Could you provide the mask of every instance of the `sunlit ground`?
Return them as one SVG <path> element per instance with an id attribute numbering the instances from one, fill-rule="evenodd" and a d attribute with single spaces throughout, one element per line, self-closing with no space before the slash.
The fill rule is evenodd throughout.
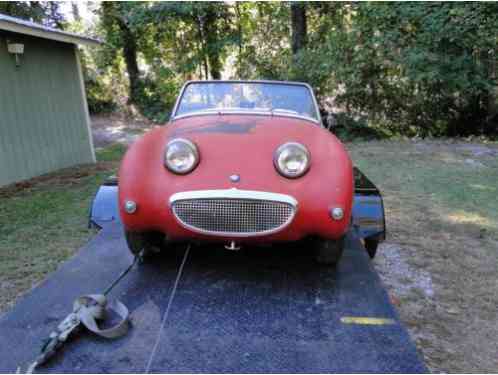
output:
<path id="1" fill-rule="evenodd" d="M 371 178 L 384 194 L 388 235 L 387 243 L 380 248 L 375 264 L 416 344 L 431 369 L 436 372 L 498 372 L 498 357 L 495 350 L 498 333 L 498 316 L 495 309 L 498 296 L 497 266 L 498 262 L 498 144 L 433 141 L 379 141 L 348 144 L 354 162 Z"/>

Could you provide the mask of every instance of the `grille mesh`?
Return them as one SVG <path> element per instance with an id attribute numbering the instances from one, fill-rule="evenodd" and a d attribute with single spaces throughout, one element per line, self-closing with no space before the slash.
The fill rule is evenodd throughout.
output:
<path id="1" fill-rule="evenodd" d="M 212 198 L 205 198 L 201 199 L 192 199 L 182 200 L 174 202 L 172 206 L 174 214 L 182 223 L 202 231 L 213 233 L 250 234 L 256 234 L 275 230 L 283 226 L 290 220 L 294 213 L 294 207 L 289 203 L 262 200 L 242 199 Z"/>

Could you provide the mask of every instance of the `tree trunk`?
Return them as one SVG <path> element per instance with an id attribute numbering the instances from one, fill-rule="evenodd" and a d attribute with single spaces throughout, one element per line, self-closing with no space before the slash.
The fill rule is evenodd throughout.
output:
<path id="1" fill-rule="evenodd" d="M 291 6 L 291 18 L 292 40 L 292 53 L 294 57 L 301 49 L 305 47 L 307 38 L 307 31 L 306 8 L 306 4 L 301 2 L 292 2 L 290 8 Z"/>
<path id="2" fill-rule="evenodd" d="M 194 20 L 198 30 L 197 30 L 199 45 L 199 50 L 200 54 L 199 57 L 199 61 L 202 65 L 204 69 L 205 79 L 208 80 L 209 78 L 209 73 L 208 62 L 207 51 L 205 31 L 205 21 L 203 16 L 196 11 L 194 14 Z"/>
<path id="3" fill-rule="evenodd" d="M 218 46 L 218 26 L 216 25 L 217 17 L 216 10 L 208 8 L 206 15 L 206 38 L 207 54 L 209 62 L 209 70 L 212 79 L 221 79 L 221 71 L 220 46 Z"/>
<path id="4" fill-rule="evenodd" d="M 487 112 L 487 118 L 491 119 L 498 115 L 498 106 L 496 92 L 496 87 L 493 87 L 489 90 L 487 90 L 485 98 L 486 101 L 485 104 Z M 495 48 L 494 50 L 485 54 L 485 64 L 488 78 L 496 83 L 497 73 L 497 52 Z"/>
<path id="5" fill-rule="evenodd" d="M 60 4 L 56 2 L 49 2 L 47 6 L 48 8 L 48 19 L 47 21 L 51 27 L 54 27 L 63 30 L 64 28 L 64 21 L 63 17 L 60 13 L 59 10 Z"/>
<path id="6" fill-rule="evenodd" d="M 79 10 L 78 3 L 73 1 L 72 3 L 71 1 L 71 5 L 72 13 L 73 17 L 76 22 L 80 22 L 82 20 L 81 17 Z"/>
<path id="7" fill-rule="evenodd" d="M 235 2 L 235 9 L 237 17 L 237 26 L 238 36 L 237 40 L 238 44 L 237 72 L 238 78 L 241 79 L 242 77 L 242 63 L 243 43 L 242 22 L 242 15 L 239 2 Z"/>
<path id="8" fill-rule="evenodd" d="M 137 47 L 135 38 L 133 34 L 126 23 L 120 19 L 119 26 L 122 33 L 123 41 L 123 53 L 127 71 L 130 85 L 129 90 L 129 95 L 128 104 L 138 104 L 140 96 L 140 81 L 138 65 L 137 60 Z"/>
<path id="9" fill-rule="evenodd" d="M 137 45 L 135 36 L 131 30 L 120 12 L 118 2 L 102 2 L 102 8 L 103 14 L 102 16 L 103 20 L 111 25 L 115 22 L 119 29 L 121 40 L 121 45 L 123 49 L 123 56 L 124 58 L 129 81 L 129 91 L 128 104 L 139 104 L 140 92 L 140 79 L 137 58 Z"/>
<path id="10" fill-rule="evenodd" d="M 209 6 L 206 9 L 204 20 L 204 28 L 205 32 L 204 35 L 206 43 L 206 52 L 209 63 L 209 67 L 210 73 L 212 79 L 221 79 L 221 65 L 219 53 L 218 39 L 217 16 L 216 10 L 213 7 Z"/>

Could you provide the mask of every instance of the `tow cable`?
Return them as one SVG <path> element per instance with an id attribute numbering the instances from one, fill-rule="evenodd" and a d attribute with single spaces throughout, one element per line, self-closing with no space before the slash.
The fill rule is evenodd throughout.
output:
<path id="1" fill-rule="evenodd" d="M 66 341 L 70 334 L 76 331 L 82 326 L 86 327 L 90 331 L 99 336 L 104 338 L 111 339 L 124 336 L 128 332 L 129 322 L 129 311 L 123 303 L 116 299 L 112 300 L 108 303 L 107 296 L 111 291 L 131 270 L 143 256 L 143 249 L 134 259 L 132 263 L 108 286 L 102 294 L 93 294 L 80 296 L 73 302 L 73 310 L 50 334 L 40 349 L 40 353 L 37 357 L 34 362 L 29 365 L 26 371 L 27 375 L 33 373 L 36 368 L 49 360 Z M 109 312 L 113 312 L 120 317 L 120 321 L 111 327 L 103 329 L 100 329 L 96 321 L 104 321 Z M 21 367 L 18 367 L 17 373 L 21 373 Z"/>

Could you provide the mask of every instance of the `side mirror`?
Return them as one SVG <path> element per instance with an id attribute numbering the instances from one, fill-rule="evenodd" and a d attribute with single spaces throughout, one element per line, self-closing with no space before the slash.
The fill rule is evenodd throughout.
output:
<path id="1" fill-rule="evenodd" d="M 337 121 L 334 115 L 330 112 L 327 114 L 326 121 L 327 129 L 330 131 L 334 132 L 334 128 L 336 127 L 337 123 Z"/>

